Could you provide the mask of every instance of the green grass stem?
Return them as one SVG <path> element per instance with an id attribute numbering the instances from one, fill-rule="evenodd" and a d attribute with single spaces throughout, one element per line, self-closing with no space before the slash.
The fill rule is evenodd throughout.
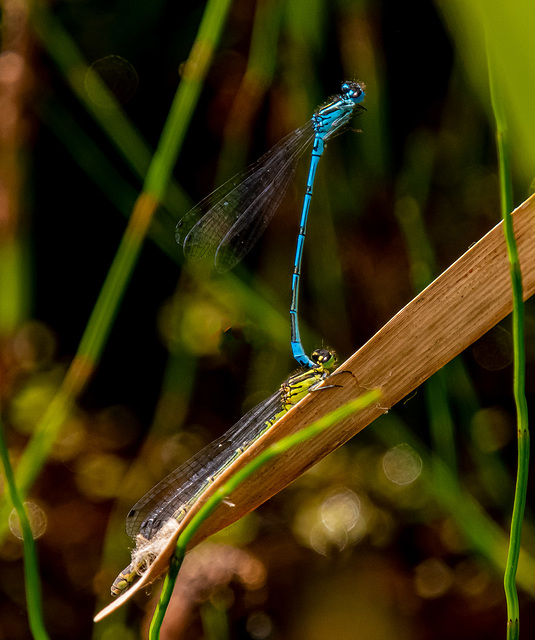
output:
<path id="1" fill-rule="evenodd" d="M 31 528 L 22 499 L 16 485 L 13 472 L 9 458 L 9 454 L 1 420 L 0 421 L 0 456 L 4 470 L 4 474 L 11 501 L 18 515 L 23 536 L 23 552 L 26 596 L 29 622 L 32 635 L 35 640 L 48 640 L 49 636 L 45 628 L 42 607 L 38 560 L 36 547 Z"/>
<path id="2" fill-rule="evenodd" d="M 512 285 L 513 303 L 512 321 L 514 357 L 514 376 L 513 385 L 517 416 L 518 462 L 516 486 L 510 532 L 510 542 L 504 578 L 504 584 L 507 606 L 507 640 L 516 640 L 519 636 L 519 605 L 516 584 L 516 577 L 520 552 L 522 524 L 525 510 L 529 469 L 529 432 L 527 403 L 525 393 L 525 368 L 524 313 L 522 277 L 511 213 L 513 206 L 510 165 L 510 154 L 506 113 L 502 104 L 500 87 L 494 74 L 495 61 L 490 46 L 487 44 L 491 101 L 496 123 L 496 135 L 499 165 L 501 211 Z"/>
<path id="3" fill-rule="evenodd" d="M 340 421 L 374 403 L 380 400 L 380 391 L 372 390 L 343 406 L 336 409 L 307 427 L 289 436 L 270 446 L 234 475 L 210 496 L 206 502 L 188 524 L 177 540 L 176 551 L 165 579 L 160 598 L 150 627 L 149 640 L 158 640 L 161 626 L 172 594 L 178 573 L 186 552 L 187 547 L 203 522 L 211 515 L 218 505 L 240 485 L 244 480 L 255 473 L 259 468 L 279 455 L 315 436 Z"/>
<path id="4" fill-rule="evenodd" d="M 189 57 L 185 64 L 180 84 L 176 93 L 156 151 L 145 181 L 144 190 L 161 200 L 167 188 L 173 168 L 200 94 L 203 81 L 212 59 L 215 47 L 218 43 L 232 0 L 210 0 L 207 5 L 194 43 Z"/>

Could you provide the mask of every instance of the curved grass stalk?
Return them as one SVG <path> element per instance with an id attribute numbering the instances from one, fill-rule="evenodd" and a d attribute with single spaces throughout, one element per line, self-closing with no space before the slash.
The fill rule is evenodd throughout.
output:
<path id="1" fill-rule="evenodd" d="M 269 447 L 239 471 L 229 478 L 220 488 L 215 491 L 183 530 L 177 541 L 176 550 L 171 562 L 169 570 L 166 576 L 158 604 L 151 623 L 149 636 L 150 640 L 158 640 L 160 630 L 174 587 L 175 582 L 188 545 L 203 523 L 221 502 L 230 494 L 247 478 L 252 475 L 262 466 L 279 455 L 315 436 L 352 414 L 378 402 L 381 396 L 380 390 L 372 390 L 328 414 L 307 427 L 275 443 Z"/>
<path id="2" fill-rule="evenodd" d="M 16 485 L 13 472 L 9 458 L 9 454 L 1 420 L 0 421 L 0 456 L 4 470 L 4 474 L 10 497 L 19 518 L 23 536 L 23 554 L 27 605 L 29 624 L 34 640 L 49 640 L 49 636 L 45 628 L 42 608 L 38 561 L 36 548 L 30 524 L 20 495 Z"/>
<path id="3" fill-rule="evenodd" d="M 495 76 L 492 52 L 487 39 L 487 53 L 491 101 L 496 123 L 496 135 L 499 165 L 501 214 L 510 270 L 513 300 L 512 322 L 514 357 L 514 378 L 513 383 L 517 417 L 518 457 L 517 478 L 510 532 L 510 539 L 504 579 L 504 585 L 507 607 L 507 640 L 516 640 L 519 636 L 519 606 L 516 581 L 521 542 L 521 533 L 526 501 L 527 485 L 529 469 L 529 431 L 527 403 L 525 393 L 525 355 L 524 332 L 524 313 L 522 275 L 511 213 L 513 209 L 510 170 L 510 155 L 506 117 L 500 97 L 500 88 Z"/>

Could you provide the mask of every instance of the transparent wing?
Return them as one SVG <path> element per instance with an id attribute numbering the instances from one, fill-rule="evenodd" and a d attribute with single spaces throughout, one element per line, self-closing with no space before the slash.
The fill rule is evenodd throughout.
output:
<path id="1" fill-rule="evenodd" d="M 281 391 L 279 390 L 249 411 L 222 436 L 209 444 L 167 476 L 141 498 L 132 508 L 126 517 L 126 533 L 134 539 L 139 533 L 149 541 L 166 521 L 170 519 L 179 509 L 185 505 L 222 469 L 235 457 L 237 449 L 246 447 L 257 438 L 266 427 L 266 423 L 281 411 Z"/>
<path id="2" fill-rule="evenodd" d="M 314 124 L 310 121 L 305 125 L 289 134 L 256 162 L 221 186 L 192 209 L 176 225 L 176 241 L 183 246 L 186 257 L 190 259 L 200 259 L 213 255 L 217 271 L 223 272 L 235 266 L 255 244 L 273 216 L 290 184 L 298 160 L 314 138 Z"/>

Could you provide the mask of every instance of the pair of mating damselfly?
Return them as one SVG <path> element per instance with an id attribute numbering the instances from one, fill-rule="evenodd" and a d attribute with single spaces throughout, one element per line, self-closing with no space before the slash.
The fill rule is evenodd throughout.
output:
<path id="1" fill-rule="evenodd" d="M 188 258 L 197 259 L 213 256 L 217 271 L 225 271 L 236 265 L 250 250 L 267 226 L 288 188 L 298 160 L 312 142 L 312 152 L 301 216 L 292 280 L 291 315 L 291 344 L 294 357 L 305 370 L 289 378 L 276 393 L 250 411 L 222 436 L 207 446 L 159 483 L 134 505 L 126 519 L 126 531 L 136 542 L 131 564 L 120 573 L 112 587 L 112 595 L 118 595 L 128 589 L 137 576 L 147 569 L 157 553 L 160 540 L 167 532 L 171 535 L 176 527 L 168 528 L 169 523 L 180 522 L 188 511 L 203 495 L 218 476 L 295 404 L 317 386 L 329 374 L 335 363 L 334 353 L 322 349 L 316 350 L 310 358 L 305 354 L 301 341 L 298 319 L 298 297 L 301 265 L 306 228 L 316 170 L 327 140 L 345 127 L 364 99 L 364 85 L 353 82 L 344 82 L 341 93 L 317 110 L 308 123 L 287 136 L 253 165 L 227 182 L 202 201 L 180 220 L 176 228 L 176 238 Z"/>
<path id="2" fill-rule="evenodd" d="M 232 178 L 204 199 L 184 216 L 176 225 L 176 241 L 183 246 L 186 257 L 193 259 L 213 257 L 217 271 L 223 272 L 233 267 L 249 252 L 269 223 L 289 186 L 298 161 L 309 145 L 313 143 L 311 158 L 302 210 L 293 271 L 290 309 L 291 325 L 291 344 L 293 355 L 302 367 L 314 368 L 314 363 L 306 354 L 302 346 L 298 318 L 298 297 L 304 241 L 316 170 L 327 140 L 347 126 L 354 113 L 363 108 L 361 104 L 365 96 L 364 85 L 354 82 L 344 82 L 341 88 L 341 93 L 317 110 L 307 124 L 288 135 L 250 167 Z"/>

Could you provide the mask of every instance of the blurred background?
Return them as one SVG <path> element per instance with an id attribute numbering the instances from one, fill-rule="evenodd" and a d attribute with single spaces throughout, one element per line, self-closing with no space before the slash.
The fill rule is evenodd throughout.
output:
<path id="1" fill-rule="evenodd" d="M 14 468 L 24 458 L 39 555 L 46 625 L 52 638 L 144 638 L 160 583 L 97 626 L 91 618 L 109 599 L 109 585 L 129 560 L 131 541 L 123 531 L 126 513 L 145 491 L 275 390 L 295 368 L 289 346 L 289 306 L 293 258 L 309 156 L 304 155 L 287 196 L 259 243 L 236 269 L 220 276 L 203 265 L 184 264 L 182 249 L 174 242 L 174 225 L 191 206 L 299 126 L 348 79 L 366 83 L 365 109 L 349 130 L 331 140 L 318 169 L 305 249 L 300 305 L 304 349 L 328 346 L 344 360 L 500 219 L 496 152 L 482 26 L 487 20 L 487 49 L 495 61 L 512 138 L 515 207 L 530 195 L 535 144 L 529 118 L 533 103 L 535 55 L 530 37 L 535 13 L 527 1 L 504 7 L 492 0 L 481 15 L 475 2 L 324 0 L 232 1 L 167 191 L 124 288 L 107 297 L 110 327 L 94 330 L 102 345 L 97 359 L 69 370 L 119 246 L 206 7 L 205 3 L 64 1 L 35 4 L 29 15 L 23 3 L 3 0 L 0 66 L 0 392 L 2 419 Z M 505 638 L 506 614 L 502 577 L 516 473 L 516 429 L 512 382 L 510 318 L 505 320 L 408 398 L 251 515 L 193 551 L 187 558 L 162 633 L 162 638 L 322 639 L 326 637 L 380 639 Z M 4 492 L 0 544 L 0 639 L 30 638 L 26 615 L 21 542 Z M 535 632 L 535 540 L 529 494 L 520 571 L 521 632 Z M 59 393 L 67 393 L 64 413 L 46 447 L 36 437 Z M 532 301 L 526 307 L 527 393 L 532 393 L 535 339 Z M 103 102 L 94 84 L 94 71 L 104 79 L 120 107 Z"/>

